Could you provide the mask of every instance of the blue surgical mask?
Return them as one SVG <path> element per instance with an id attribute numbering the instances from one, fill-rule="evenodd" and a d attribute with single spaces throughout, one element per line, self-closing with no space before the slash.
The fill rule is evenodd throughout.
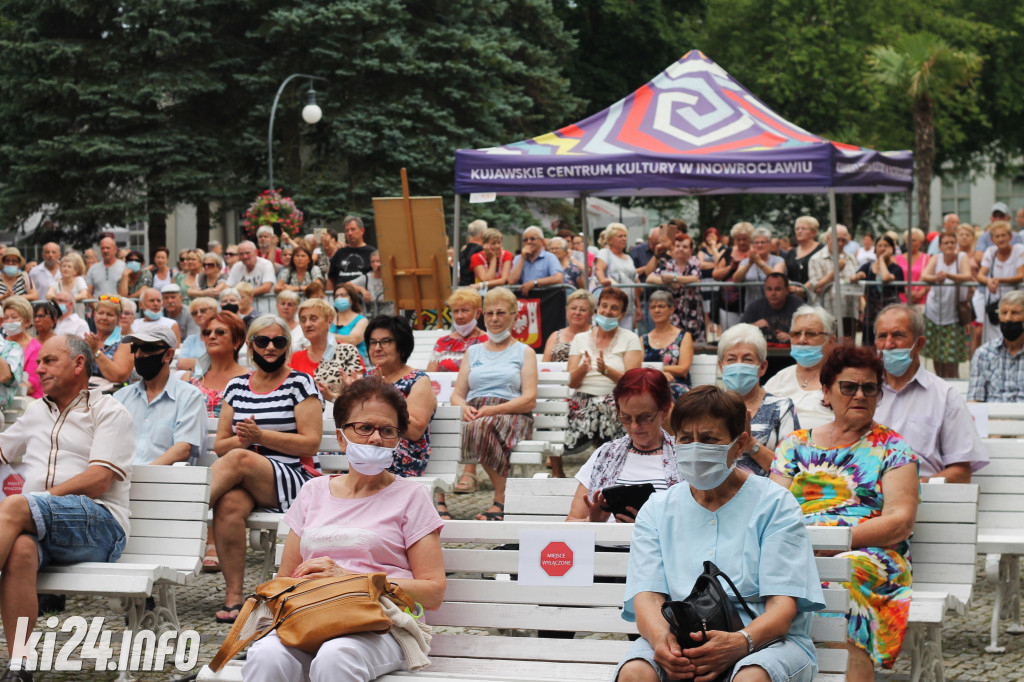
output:
<path id="1" fill-rule="evenodd" d="M 822 361 L 823 355 L 822 346 L 806 345 L 791 345 L 790 356 L 801 366 L 806 368 L 813 367 Z"/>
<path id="2" fill-rule="evenodd" d="M 758 378 L 759 366 L 746 363 L 734 363 L 725 366 L 723 369 L 723 382 L 727 388 L 740 394 L 745 395 L 751 391 L 758 383 Z"/>
<path id="3" fill-rule="evenodd" d="M 58 307 L 60 310 L 62 316 L 67 313 L 68 308 L 66 304 L 58 303 Z"/>
<path id="4" fill-rule="evenodd" d="M 125 265 L 131 272 L 136 273 L 141 270 L 141 263 L 137 261 L 130 261 Z"/>
<path id="5" fill-rule="evenodd" d="M 883 364 L 886 371 L 894 376 L 900 377 L 906 373 L 913 361 L 911 348 L 902 348 L 898 349 L 882 350 Z"/>
<path id="6" fill-rule="evenodd" d="M 146 318 L 152 321 L 156 321 L 162 318 L 163 316 L 162 312 L 158 311 L 154 312 L 144 308 L 143 312 Z"/>
<path id="7" fill-rule="evenodd" d="M 709 444 L 697 442 L 681 444 L 674 444 L 673 448 L 680 477 L 696 489 L 705 491 L 717 488 L 729 477 L 735 465 L 731 467 L 727 465 L 728 454 L 737 441 L 738 437 L 729 444 Z"/>
<path id="8" fill-rule="evenodd" d="M 339 312 L 343 312 L 349 310 L 351 306 L 351 300 L 346 297 L 340 297 L 334 299 L 334 308 Z"/>
<path id="9" fill-rule="evenodd" d="M 598 325 L 603 330 L 607 332 L 613 331 L 617 327 L 619 326 L 619 320 L 615 318 L 611 318 L 600 314 L 594 314 L 594 323 Z"/>
<path id="10" fill-rule="evenodd" d="M 10 277 L 13 277 L 19 274 L 20 270 L 18 266 L 12 265 L 4 265 L 3 268 L 3 273 Z"/>
<path id="11" fill-rule="evenodd" d="M 21 334 L 23 330 L 23 326 L 21 322 L 4 322 L 2 325 L 2 331 L 7 338 Z"/>

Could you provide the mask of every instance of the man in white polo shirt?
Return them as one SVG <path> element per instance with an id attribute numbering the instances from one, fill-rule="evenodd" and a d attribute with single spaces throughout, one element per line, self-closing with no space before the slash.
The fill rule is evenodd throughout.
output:
<path id="1" fill-rule="evenodd" d="M 227 281 L 228 287 L 234 287 L 238 282 L 245 281 L 252 285 L 254 289 L 254 296 L 259 296 L 268 293 L 276 281 L 275 269 L 272 263 L 266 259 L 259 256 L 256 245 L 249 241 L 243 241 L 238 245 L 239 261 L 232 266 L 229 272 Z"/>
<path id="2" fill-rule="evenodd" d="M 62 334 L 45 341 L 38 354 L 38 371 L 45 397 L 31 404 L 16 422 L 0 435 L 0 462 L 23 462 L 23 492 L 0 501 L 0 568 L 4 577 L 0 593 L 0 613 L 12 664 L 0 680 L 32 680 L 31 673 L 20 670 L 24 657 L 22 651 L 10 651 L 15 642 L 18 618 L 28 618 L 27 632 L 32 632 L 38 612 L 36 578 L 38 571 L 48 565 L 93 561 L 117 561 L 129 536 L 129 488 L 136 444 L 128 437 L 134 428 L 128 412 L 115 398 L 87 389 L 92 367 L 91 349 L 82 338 Z"/>
<path id="3" fill-rule="evenodd" d="M 160 326 L 171 328 L 180 344 L 181 334 L 177 321 L 163 315 L 163 302 L 161 293 L 154 288 L 150 287 L 142 290 L 139 299 L 139 307 L 144 316 L 133 321 L 131 329 L 132 333 L 141 332 Z"/>

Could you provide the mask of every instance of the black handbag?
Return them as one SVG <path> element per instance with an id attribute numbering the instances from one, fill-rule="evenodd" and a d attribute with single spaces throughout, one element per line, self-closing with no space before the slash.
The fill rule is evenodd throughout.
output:
<path id="1" fill-rule="evenodd" d="M 662 607 L 662 613 L 682 649 L 696 648 L 704 642 L 691 639 L 690 632 L 702 632 L 706 641 L 708 631 L 713 630 L 729 632 L 739 631 L 744 625 L 736 609 L 718 578 L 724 579 L 741 605 L 752 620 L 757 616 L 746 603 L 729 577 L 710 561 L 704 561 L 704 572 L 697 577 L 693 589 L 686 599 L 679 601 L 666 601 Z M 715 682 L 727 681 L 731 672 L 731 667 L 716 678 Z M 758 650 L 781 640 L 775 639 L 761 646 Z"/>
<path id="2" fill-rule="evenodd" d="M 992 325 L 999 325 L 999 299 L 995 301 L 986 301 L 985 313 L 989 321 Z"/>

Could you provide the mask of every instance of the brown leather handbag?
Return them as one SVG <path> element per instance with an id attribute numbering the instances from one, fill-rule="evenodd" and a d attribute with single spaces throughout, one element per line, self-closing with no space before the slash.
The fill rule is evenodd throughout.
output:
<path id="1" fill-rule="evenodd" d="M 385 614 L 380 599 L 386 598 L 415 614 L 418 606 L 398 585 L 389 582 L 384 572 L 365 574 L 351 574 L 339 577 L 318 579 L 292 578 L 277 578 L 259 585 L 254 594 L 249 596 L 209 668 L 216 672 L 251 642 L 259 640 L 275 630 L 283 644 L 314 654 L 325 641 L 344 635 L 366 632 L 385 633 L 393 623 Z"/>

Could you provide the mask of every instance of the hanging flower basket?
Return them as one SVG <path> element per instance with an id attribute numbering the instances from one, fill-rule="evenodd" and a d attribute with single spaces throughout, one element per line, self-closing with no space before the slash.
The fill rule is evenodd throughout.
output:
<path id="1" fill-rule="evenodd" d="M 293 200 L 289 197 L 282 197 L 277 190 L 265 190 L 256 199 L 245 212 L 243 220 L 243 228 L 246 235 L 249 239 L 255 239 L 257 229 L 261 226 L 279 223 L 283 231 L 290 236 L 295 236 L 300 232 L 303 221 L 303 213 L 296 206 Z"/>

